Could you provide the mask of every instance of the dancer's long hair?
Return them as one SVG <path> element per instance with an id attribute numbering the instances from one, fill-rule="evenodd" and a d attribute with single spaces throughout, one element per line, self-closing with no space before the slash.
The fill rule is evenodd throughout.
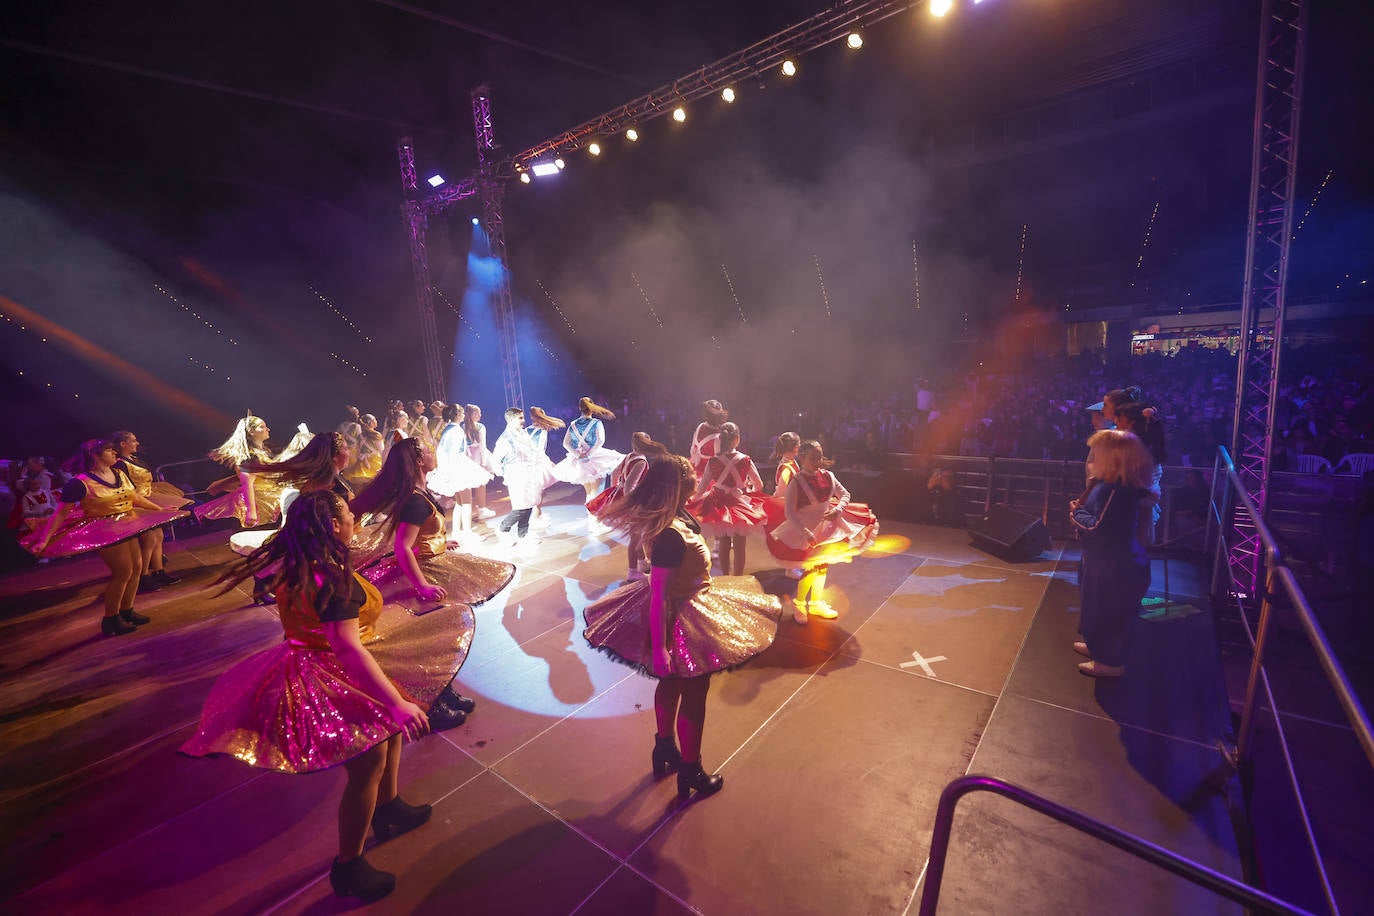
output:
<path id="1" fill-rule="evenodd" d="M 827 469 L 831 467 L 835 464 L 835 460 L 824 456 L 823 450 L 818 440 L 806 440 L 801 443 L 797 458 L 799 468 L 801 465 L 801 459 L 804 457 L 814 453 L 821 453 L 822 457 L 820 463 L 820 469 Z"/>
<path id="2" fill-rule="evenodd" d="M 265 446 L 253 446 L 248 435 L 263 428 L 265 424 L 262 419 L 249 412 L 240 419 L 228 439 L 218 447 L 207 454 L 209 458 L 226 466 L 235 469 L 250 460 L 268 460 L 269 454 Z"/>
<path id="3" fill-rule="evenodd" d="M 1156 465 L 1164 465 L 1167 460 L 1167 451 L 1164 427 L 1157 409 L 1137 401 L 1115 405 L 1116 414 L 1125 420 L 1125 424 L 1118 426 L 1136 435 L 1150 452 Z"/>
<path id="4" fill-rule="evenodd" d="M 1154 474 L 1152 457 L 1139 438 L 1129 431 L 1117 430 L 1098 430 L 1086 442 L 1093 451 L 1093 477 L 1108 483 L 1122 484 L 1140 489 L 1149 489 Z"/>
<path id="5" fill-rule="evenodd" d="M 566 426 L 565 422 L 560 419 L 552 417 L 545 413 L 542 408 L 535 406 L 529 408 L 531 425 L 546 431 L 561 429 Z"/>
<path id="6" fill-rule="evenodd" d="M 1132 385 L 1124 388 L 1114 389 L 1106 393 L 1103 398 L 1103 403 L 1110 403 L 1114 410 L 1127 403 L 1144 401 L 1144 396 L 1139 386 Z"/>
<path id="7" fill-rule="evenodd" d="M 477 443 L 479 433 L 477 415 L 481 409 L 475 404 L 466 404 L 464 408 L 464 416 L 463 427 L 469 443 Z"/>
<path id="8" fill-rule="evenodd" d="M 580 413 L 584 416 L 589 416 L 604 420 L 613 420 L 617 417 L 612 411 L 605 407 L 597 404 L 589 397 L 581 397 L 578 404 Z"/>
<path id="9" fill-rule="evenodd" d="M 342 520 L 345 503 L 339 496 L 327 490 L 318 490 L 298 497 L 290 504 L 282 529 L 248 556 L 232 566 L 212 584 L 221 587 L 219 594 L 223 594 L 242 581 L 280 565 L 265 581 L 270 589 L 284 589 L 328 603 L 335 595 L 351 593 L 352 567 L 350 551 L 334 530 L 334 522 Z M 317 585 L 315 578 L 318 574 L 322 581 Z"/>
<path id="10" fill-rule="evenodd" d="M 652 459 L 666 457 L 669 453 L 668 447 L 662 443 L 652 439 L 647 432 L 637 431 L 632 434 L 632 451 Z"/>
<path id="11" fill-rule="evenodd" d="M 641 539 L 646 543 L 670 526 L 677 513 L 682 510 L 695 488 L 695 475 L 689 459 L 677 455 L 669 454 L 651 461 L 634 490 L 614 501 L 599 518 L 603 523 L 622 532 Z"/>
<path id="12" fill-rule="evenodd" d="M 441 421 L 445 424 L 458 423 L 459 414 L 463 412 L 463 407 L 458 404 L 448 404 L 443 407 L 441 413 Z"/>
<path id="13" fill-rule="evenodd" d="M 422 448 L 420 441 L 413 438 L 403 438 L 393 443 L 382 466 L 370 485 L 354 498 L 351 504 L 352 511 L 360 518 L 367 514 L 381 512 L 388 516 L 386 531 L 388 537 L 393 535 L 399 523 L 398 513 L 401 506 L 409 496 L 424 484 L 425 474 L 420 467 Z"/>
<path id="14" fill-rule="evenodd" d="M 289 458 L 279 461 L 250 460 L 241 466 L 241 470 L 273 479 L 285 485 L 293 486 L 303 492 L 318 489 L 327 489 L 332 486 L 338 474 L 335 458 L 347 450 L 347 442 L 340 432 L 329 432 L 314 435 L 304 449 Z"/>
<path id="15" fill-rule="evenodd" d="M 794 432 L 787 431 L 782 433 L 776 438 L 773 451 L 770 457 L 770 463 L 775 463 L 800 446 L 801 442 L 799 435 Z"/>

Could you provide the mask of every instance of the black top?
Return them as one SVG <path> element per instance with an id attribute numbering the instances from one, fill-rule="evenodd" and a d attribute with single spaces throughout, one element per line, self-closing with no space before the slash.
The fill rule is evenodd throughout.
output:
<path id="1" fill-rule="evenodd" d="M 64 486 L 60 495 L 61 501 L 65 503 L 78 503 L 87 496 L 87 488 L 81 479 L 74 476 Z M 121 486 L 120 477 L 124 472 L 117 465 L 114 469 L 114 484 L 106 483 L 91 473 L 86 475 L 96 483 L 109 489 L 115 489 Z"/>
<path id="2" fill-rule="evenodd" d="M 656 536 L 651 544 L 650 555 L 651 565 L 664 568 L 673 568 L 681 565 L 686 552 L 686 544 L 679 532 L 670 526 Z M 700 526 L 696 519 L 685 511 L 680 511 L 676 518 L 683 521 L 693 533 L 700 533 Z"/>
<path id="3" fill-rule="evenodd" d="M 433 515 L 438 513 L 438 509 L 429 497 L 419 492 L 412 492 L 402 504 L 397 516 L 399 522 L 422 526 Z"/>
<path id="4" fill-rule="evenodd" d="M 326 604 L 321 593 L 317 593 L 315 603 L 316 610 L 322 622 L 332 622 L 358 618 L 361 606 L 365 603 L 366 597 L 364 590 L 355 578 L 350 578 L 351 590 L 345 595 L 334 594 Z"/>

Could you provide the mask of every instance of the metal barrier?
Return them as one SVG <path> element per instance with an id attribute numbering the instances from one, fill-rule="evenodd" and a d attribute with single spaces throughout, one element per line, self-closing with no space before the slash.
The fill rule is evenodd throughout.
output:
<path id="1" fill-rule="evenodd" d="M 984 775 L 967 775 L 951 781 L 943 791 L 938 805 L 929 860 L 919 910 L 920 916 L 934 916 L 937 910 L 956 806 L 965 795 L 979 791 L 992 792 L 1175 874 L 1238 903 L 1266 912 L 1307 916 L 1312 914 L 1200 864 L 1076 810 L 1059 804 L 1006 781 Z"/>

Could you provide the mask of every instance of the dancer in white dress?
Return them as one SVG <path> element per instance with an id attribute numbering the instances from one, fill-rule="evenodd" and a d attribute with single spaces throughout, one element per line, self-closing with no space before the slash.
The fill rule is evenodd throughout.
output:
<path id="1" fill-rule="evenodd" d="M 468 546 L 477 538 L 472 529 L 473 517 L 473 489 L 485 486 L 493 477 L 492 473 L 474 461 L 469 455 L 467 438 L 463 425 L 457 421 L 461 409 L 458 405 L 447 405 L 442 408 L 441 417 L 444 423 L 439 434 L 435 455 L 437 466 L 426 478 L 426 487 L 432 493 L 454 500 L 450 526 L 451 536 L 460 544 Z"/>
<path id="2" fill-rule="evenodd" d="M 563 443 L 568 455 L 552 469 L 556 479 L 584 486 L 587 501 L 595 496 L 602 479 L 619 465 L 625 456 L 617 451 L 604 447 L 605 433 L 603 420 L 615 419 L 615 414 L 608 409 L 596 404 L 588 396 L 579 400 L 580 416 L 569 424 Z M 588 534 L 604 533 L 605 529 L 590 513 L 588 519 Z"/>
<path id="3" fill-rule="evenodd" d="M 481 422 L 482 414 L 481 408 L 474 404 L 466 404 L 463 427 L 467 442 L 468 456 L 480 466 L 494 474 L 498 473 L 492 459 L 492 453 L 487 446 L 487 431 L 485 425 Z M 495 512 L 487 507 L 487 489 L 485 483 L 473 489 L 473 519 L 481 521 L 495 517 Z"/>

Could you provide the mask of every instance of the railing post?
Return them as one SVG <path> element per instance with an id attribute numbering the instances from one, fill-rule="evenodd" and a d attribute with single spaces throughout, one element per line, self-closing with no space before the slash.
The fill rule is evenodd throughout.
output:
<path id="1" fill-rule="evenodd" d="M 1266 552 L 1266 566 L 1257 632 L 1255 642 L 1254 655 L 1249 673 L 1236 748 L 1236 761 L 1245 761 L 1250 749 L 1250 739 L 1254 728 L 1255 709 L 1258 699 L 1262 669 L 1271 623 L 1273 604 L 1272 597 L 1277 586 L 1273 555 Z M 1276 708 L 1273 714 L 1279 714 Z"/>
<path id="2" fill-rule="evenodd" d="M 990 455 L 987 459 L 987 475 L 985 492 L 984 515 L 990 511 L 992 504 L 995 467 L 995 458 Z"/>

